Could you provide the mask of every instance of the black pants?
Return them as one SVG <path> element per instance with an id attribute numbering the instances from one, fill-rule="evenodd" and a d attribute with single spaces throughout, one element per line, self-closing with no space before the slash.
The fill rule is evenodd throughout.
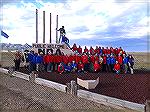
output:
<path id="1" fill-rule="evenodd" d="M 111 72 L 114 72 L 114 64 L 109 65 L 111 66 Z"/>
<path id="2" fill-rule="evenodd" d="M 102 64 L 102 71 L 105 72 L 106 72 L 106 64 Z"/>
<path id="3" fill-rule="evenodd" d="M 22 61 L 18 60 L 14 60 L 15 64 L 15 71 L 19 71 L 20 66 L 20 62 Z"/>

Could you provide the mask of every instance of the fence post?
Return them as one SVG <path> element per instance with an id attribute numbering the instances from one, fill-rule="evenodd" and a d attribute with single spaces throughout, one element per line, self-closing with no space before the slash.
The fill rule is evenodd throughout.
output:
<path id="1" fill-rule="evenodd" d="M 67 88 L 66 92 L 70 94 L 71 90 L 71 83 L 66 83 L 67 87 Z"/>
<path id="2" fill-rule="evenodd" d="M 31 82 L 35 82 L 36 76 L 37 78 L 37 74 L 34 70 L 30 75 L 30 80 Z"/>
<path id="3" fill-rule="evenodd" d="M 71 83 L 71 94 L 76 95 L 77 95 L 77 86 L 76 82 L 72 80 Z"/>
<path id="4" fill-rule="evenodd" d="M 150 100 L 146 100 L 146 103 L 145 112 L 150 112 Z"/>

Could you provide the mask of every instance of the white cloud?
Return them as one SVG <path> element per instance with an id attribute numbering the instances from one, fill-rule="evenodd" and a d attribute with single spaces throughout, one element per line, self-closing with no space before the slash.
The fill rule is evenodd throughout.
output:
<path id="1" fill-rule="evenodd" d="M 34 4 L 39 4 L 42 6 L 38 8 L 39 12 L 39 42 L 42 42 L 43 30 L 43 23 L 42 25 L 43 19 L 42 21 L 43 16 L 42 13 L 44 9 L 46 12 L 46 42 L 49 42 L 49 13 L 52 13 L 52 41 L 55 42 L 56 34 L 56 15 L 59 15 L 59 26 L 60 28 L 63 24 L 64 25 L 67 33 L 67 37 L 71 39 L 92 38 L 93 34 L 93 32 L 102 31 L 106 31 L 109 26 L 112 25 L 118 26 L 122 24 L 122 22 L 111 23 L 111 20 L 122 14 L 126 11 L 128 10 L 128 11 L 132 9 L 134 5 L 134 9 L 140 6 L 140 4 L 136 3 L 130 3 L 130 1 L 127 3 L 118 4 L 112 0 L 100 0 L 102 1 L 96 0 L 85 0 L 87 1 L 81 0 L 67 0 L 65 4 L 63 3 L 52 3 L 48 2 L 46 3 L 41 0 L 36 0 L 36 3 L 30 3 L 21 2 L 20 6 L 13 4 L 14 5 L 8 4 L 3 6 L 2 10 L 3 10 L 0 15 L 4 17 L 2 17 L 2 22 L 1 26 L 8 26 L 6 27 L 12 26 L 10 27 L 14 29 L 5 29 L 11 37 L 9 39 L 5 39 L 1 40 L 4 42 L 19 43 L 30 43 L 30 44 L 35 42 L 35 9 L 38 7 Z M 77 35 L 70 32 L 73 29 L 80 26 L 86 26 L 89 30 L 89 31 L 84 32 Z M 145 32 L 145 28 L 142 29 L 138 28 L 138 30 L 131 32 L 129 32 L 128 37 L 132 35 L 131 34 L 137 37 L 137 35 L 144 35 L 143 32 Z M 137 24 L 141 24 L 145 23 L 146 19 L 144 18 Z M 85 12 L 84 14 L 80 13 L 81 11 Z M 142 33 L 137 33 L 137 31 L 140 32 Z M 87 10 L 83 10 L 86 9 L 87 7 Z"/>

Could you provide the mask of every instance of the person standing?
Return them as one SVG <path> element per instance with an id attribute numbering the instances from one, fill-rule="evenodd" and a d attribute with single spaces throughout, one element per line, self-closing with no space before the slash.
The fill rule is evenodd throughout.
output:
<path id="1" fill-rule="evenodd" d="M 60 29 L 58 29 L 56 28 L 57 31 L 60 31 L 59 44 L 60 42 L 60 41 L 63 35 L 64 36 L 66 33 L 63 25 Z"/>
<path id="2" fill-rule="evenodd" d="M 133 75 L 133 71 L 134 59 L 132 55 L 129 55 L 128 64 L 131 75 L 132 73 Z"/>
<path id="3" fill-rule="evenodd" d="M 121 74 L 120 73 L 120 65 L 117 60 L 116 63 L 114 66 L 114 70 L 117 75 Z"/>
<path id="4" fill-rule="evenodd" d="M 19 71 L 20 65 L 21 62 L 23 57 L 22 56 L 20 52 L 18 50 L 15 54 L 15 60 L 14 58 L 15 67 L 15 71 Z"/>

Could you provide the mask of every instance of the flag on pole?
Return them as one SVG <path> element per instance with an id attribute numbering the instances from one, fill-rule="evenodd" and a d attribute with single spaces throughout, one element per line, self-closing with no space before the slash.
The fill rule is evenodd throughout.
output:
<path id="1" fill-rule="evenodd" d="M 9 34 L 4 33 L 6 32 L 1 31 L 1 35 L 5 37 L 6 38 L 10 37 L 7 35 Z"/>

